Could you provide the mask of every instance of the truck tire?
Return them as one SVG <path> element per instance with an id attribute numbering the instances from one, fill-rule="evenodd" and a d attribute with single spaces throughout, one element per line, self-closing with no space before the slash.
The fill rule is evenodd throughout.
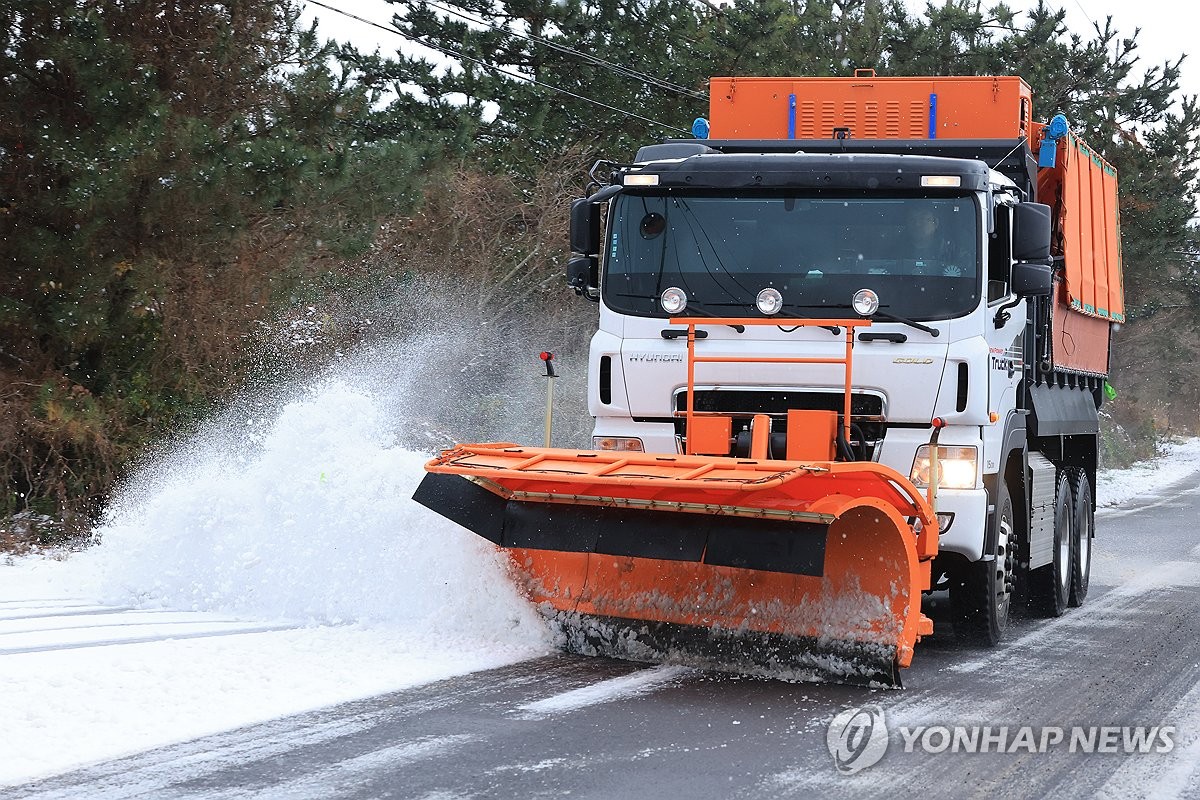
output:
<path id="1" fill-rule="evenodd" d="M 996 523 L 998 527 L 995 559 L 990 561 L 962 562 L 950 577 L 950 596 L 955 633 L 961 639 L 978 645 L 993 646 L 999 643 L 1007 630 L 1012 600 L 1015 561 L 1014 546 L 1015 542 L 1013 508 L 1007 485 L 1001 480 L 998 489 Z"/>
<path id="2" fill-rule="evenodd" d="M 1080 607 L 1086 599 L 1089 585 L 1092 550 L 1092 539 L 1094 535 L 1094 504 L 1089 478 L 1084 470 L 1073 470 L 1071 477 L 1075 531 L 1075 538 L 1072 562 L 1069 606 Z"/>
<path id="3" fill-rule="evenodd" d="M 1070 480 L 1066 471 L 1059 471 L 1056 487 L 1053 545 L 1054 556 L 1052 563 L 1033 571 L 1029 578 L 1034 609 L 1043 616 L 1056 617 L 1062 616 L 1068 608 L 1071 585 L 1071 574 L 1076 548 L 1074 506 Z"/>

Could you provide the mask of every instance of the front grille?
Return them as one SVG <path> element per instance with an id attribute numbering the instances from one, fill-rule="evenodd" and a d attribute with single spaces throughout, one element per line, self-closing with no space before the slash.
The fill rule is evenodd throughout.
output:
<path id="1" fill-rule="evenodd" d="M 781 390 L 697 390 L 694 394 L 693 407 L 696 411 L 728 414 L 736 416 L 751 416 L 755 414 L 785 415 L 789 409 L 832 410 L 841 413 L 844 407 L 844 395 L 840 392 L 824 392 Z M 884 414 L 882 397 L 874 394 L 853 393 L 851 397 L 851 418 L 881 422 Z M 679 391 L 675 397 L 676 412 L 685 412 L 687 403 L 687 391 Z"/>
<path id="2" fill-rule="evenodd" d="M 787 411 L 793 409 L 834 411 L 838 413 L 840 426 L 846 396 L 841 391 L 802 391 L 782 389 L 728 390 L 709 389 L 694 391 L 693 411 L 727 415 L 733 418 L 733 431 L 742 447 L 748 448 L 748 433 L 752 417 L 758 413 L 772 416 L 773 441 L 778 436 L 781 450 L 785 445 L 787 428 Z M 857 460 L 874 460 L 886 430 L 884 401 L 881 395 L 856 392 L 851 395 L 851 433 L 849 444 Z M 686 390 L 675 394 L 676 431 L 681 440 L 686 440 Z M 738 450 L 735 455 L 745 455 Z"/>

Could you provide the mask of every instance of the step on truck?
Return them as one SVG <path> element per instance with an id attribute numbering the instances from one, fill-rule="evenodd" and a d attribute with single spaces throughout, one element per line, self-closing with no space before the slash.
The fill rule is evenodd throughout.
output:
<path id="1" fill-rule="evenodd" d="M 955 634 L 988 645 L 1000 641 L 1018 601 L 1054 617 L 1085 601 L 1091 568 L 1099 409 L 1106 389 L 1111 329 L 1123 321 L 1116 173 L 1061 117 L 1035 122 L 1030 87 L 1019 77 L 882 78 L 867 70 L 849 78 L 712 78 L 709 118 L 696 120 L 694 139 L 648 144 L 629 162 L 597 162 L 590 196 L 572 204 L 568 284 L 600 312 L 589 355 L 589 410 L 595 421 L 593 447 L 581 450 L 494 443 L 452 446 L 430 462 L 415 499 L 509 551 L 516 577 L 573 649 L 651 661 L 702 656 L 734 669 L 767 668 L 842 680 L 898 684 L 920 638 L 933 632 L 921 598 L 946 590 Z"/>

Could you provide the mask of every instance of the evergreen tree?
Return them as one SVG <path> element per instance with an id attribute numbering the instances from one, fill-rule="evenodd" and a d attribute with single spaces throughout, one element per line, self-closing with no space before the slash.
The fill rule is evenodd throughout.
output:
<path id="1" fill-rule="evenodd" d="M 366 92 L 327 67 L 331 51 L 298 25 L 298 7 L 261 0 L 192 3 L 55 0 L 2 0 L 0 9 L 0 244 L 0 384 L 10 388 L 0 402 L 0 513 L 30 507 L 45 511 L 74 507 L 93 512 L 105 496 L 118 467 L 146 440 L 220 396 L 236 379 L 235 366 L 250 322 L 264 317 L 291 270 L 301 272 L 321 250 L 364 244 L 373 206 L 401 203 L 413 189 L 395 177 L 413 167 L 411 154 L 377 147 L 366 153 L 345 119 L 365 112 Z"/>
<path id="2" fill-rule="evenodd" d="M 405 123 L 417 119 L 442 135 L 447 152 L 480 154 L 501 170 L 514 168 L 527 174 L 569 148 L 585 147 L 597 151 L 630 153 L 647 140 L 688 134 L 693 119 L 707 112 L 705 82 L 710 70 L 697 67 L 695 51 L 701 44 L 701 24 L 712 12 L 687 0 L 652 0 L 648 3 L 607 0 L 599 5 L 545 0 L 509 0 L 497 6 L 480 2 L 452 3 L 430 1 L 398 4 L 393 23 L 398 32 L 396 58 L 380 58 L 350 54 L 365 83 L 405 87 L 380 125 L 392 135 L 402 136 Z"/>

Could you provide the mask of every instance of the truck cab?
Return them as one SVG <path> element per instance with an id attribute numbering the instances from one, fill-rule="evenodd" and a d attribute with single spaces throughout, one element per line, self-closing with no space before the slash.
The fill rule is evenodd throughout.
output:
<path id="1" fill-rule="evenodd" d="M 873 325 L 858 333 L 854 345 L 851 433 L 842 456 L 886 464 L 926 487 L 931 420 L 941 418 L 942 476 L 939 494 L 942 550 L 979 560 L 988 502 L 982 477 L 1002 446 L 992 416 L 1014 414 L 1025 314 L 1019 302 L 997 327 L 995 310 L 1015 298 L 1010 280 L 1013 183 L 980 161 L 891 154 L 832 155 L 800 153 L 724 154 L 698 143 L 695 156 L 657 160 L 654 147 L 643 148 L 635 165 L 620 172 L 622 191 L 611 203 L 599 290 L 599 328 L 591 344 L 589 409 L 595 420 L 595 447 L 683 454 L 687 445 L 682 416 L 686 399 L 686 338 L 670 318 L 759 316 L 759 295 L 778 298 L 768 310 L 782 318 L 834 319 L 869 315 Z M 695 376 L 696 410 L 731 416 L 733 424 L 727 455 L 747 456 L 754 416 L 767 414 L 779 458 L 784 457 L 790 409 L 840 410 L 845 376 L 841 364 L 766 364 L 739 360 L 778 356 L 837 357 L 844 344 L 837 326 L 803 328 L 706 326 L 696 351 L 732 360 L 705 365 Z M 872 292 L 876 308 L 868 315 L 857 314 L 855 296 Z M 681 147 L 668 144 L 666 152 L 677 156 Z"/>

